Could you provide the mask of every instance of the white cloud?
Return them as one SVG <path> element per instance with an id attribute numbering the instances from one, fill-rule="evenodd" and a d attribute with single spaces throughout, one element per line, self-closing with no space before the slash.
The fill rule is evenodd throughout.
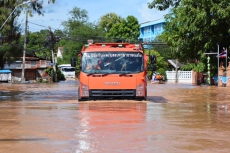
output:
<path id="1" fill-rule="evenodd" d="M 142 4 L 140 9 L 138 9 L 138 11 L 141 15 L 141 19 L 138 21 L 141 23 L 148 21 L 151 21 L 164 18 L 164 14 L 165 16 L 168 12 L 168 10 L 164 11 L 157 11 L 159 10 L 152 8 L 154 9 L 149 9 L 147 5 L 145 4 L 147 3 L 144 3 Z"/>

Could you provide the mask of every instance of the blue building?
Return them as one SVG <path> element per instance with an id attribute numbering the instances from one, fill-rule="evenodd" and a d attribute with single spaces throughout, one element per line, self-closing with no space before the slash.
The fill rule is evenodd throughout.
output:
<path id="1" fill-rule="evenodd" d="M 158 20 L 151 21 L 145 22 L 140 24 L 140 34 L 139 38 L 143 39 L 143 42 L 149 42 L 158 41 L 154 39 L 158 36 L 164 31 L 165 19 L 160 19 Z M 176 64 L 175 60 L 172 59 L 171 61 L 169 58 L 168 62 L 170 66 L 175 67 L 172 69 L 176 69 Z M 178 62 L 178 67 L 179 69 L 184 65 Z M 144 48 L 148 48 L 149 47 L 148 45 L 144 45 Z"/>
<path id="2" fill-rule="evenodd" d="M 142 38 L 144 42 L 153 42 L 155 38 L 163 32 L 165 23 L 165 19 L 160 19 L 158 20 L 150 21 L 142 23 L 141 22 L 140 29 L 140 34 L 139 38 Z"/>

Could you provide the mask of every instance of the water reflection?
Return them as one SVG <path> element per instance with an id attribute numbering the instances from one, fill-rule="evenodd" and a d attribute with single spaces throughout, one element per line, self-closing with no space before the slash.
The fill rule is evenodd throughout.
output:
<path id="1" fill-rule="evenodd" d="M 216 108 L 217 106 L 217 119 L 219 123 L 230 123 L 230 112 L 228 104 L 217 104 Z"/>
<path id="2" fill-rule="evenodd" d="M 106 148 L 108 149 L 103 151 L 110 151 L 119 150 L 119 143 L 124 143 L 125 139 L 124 137 L 128 136 L 130 134 L 132 135 L 142 129 L 137 128 L 146 121 L 146 102 L 124 102 L 126 101 L 121 102 L 117 101 L 118 102 L 89 102 L 79 103 L 79 113 L 80 127 L 79 127 L 76 135 L 77 139 L 80 139 L 80 142 L 75 152 L 84 151 L 82 152 L 89 151 L 101 151 Z M 112 143 L 106 143 L 110 141 Z"/>
<path id="3" fill-rule="evenodd" d="M 51 84 L 1 84 L 0 97 L 0 102 L 8 102 L 17 101 L 17 100 L 29 102 L 38 101 L 47 101 L 45 100 L 51 101 L 68 100 L 77 99 L 76 94 L 77 96 L 77 91 L 78 81 L 74 80 L 68 80 L 64 81 L 61 81 L 57 83 Z"/>
<path id="4" fill-rule="evenodd" d="M 18 142 L 29 141 L 44 141 L 48 139 L 46 138 L 19 138 L 21 139 L 16 138 L 14 139 L 0 139 L 0 141 L 13 141 L 17 142 L 18 140 Z"/>
<path id="5" fill-rule="evenodd" d="M 138 101 L 95 101 L 77 102 L 77 81 L 73 80 L 69 80 L 53 84 L 7 85 L 0 86 L 0 108 L 1 112 L 0 117 L 0 130 L 2 146 L 1 152 L 30 152 L 35 150 L 39 152 L 151 152 L 203 152 L 229 152 L 230 148 L 230 140 L 227 135 L 230 135 L 230 105 L 230 95 L 229 88 L 224 88 L 205 86 L 197 86 L 174 84 L 148 84 L 148 101 L 136 102 Z M 31 146 L 30 150 L 27 146 Z"/>

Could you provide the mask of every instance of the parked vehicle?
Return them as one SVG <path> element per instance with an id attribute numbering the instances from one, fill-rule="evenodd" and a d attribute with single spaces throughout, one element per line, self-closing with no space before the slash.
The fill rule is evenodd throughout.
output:
<path id="1" fill-rule="evenodd" d="M 12 72 L 9 70 L 0 70 L 0 82 L 7 82 L 11 81 L 12 76 L 11 75 Z"/>
<path id="2" fill-rule="evenodd" d="M 58 65 L 58 67 L 65 77 L 66 79 L 69 78 L 75 78 L 75 67 L 72 67 L 71 64 L 61 64 L 63 65 Z"/>

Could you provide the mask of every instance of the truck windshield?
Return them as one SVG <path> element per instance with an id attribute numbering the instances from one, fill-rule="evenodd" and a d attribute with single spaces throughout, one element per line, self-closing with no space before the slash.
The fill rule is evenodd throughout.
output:
<path id="1" fill-rule="evenodd" d="M 89 74 L 99 73 L 102 74 L 111 74 L 138 73 L 143 71 L 144 70 L 143 61 L 143 54 L 134 52 L 89 52 L 87 53 L 83 53 L 82 60 L 82 71 Z"/>

